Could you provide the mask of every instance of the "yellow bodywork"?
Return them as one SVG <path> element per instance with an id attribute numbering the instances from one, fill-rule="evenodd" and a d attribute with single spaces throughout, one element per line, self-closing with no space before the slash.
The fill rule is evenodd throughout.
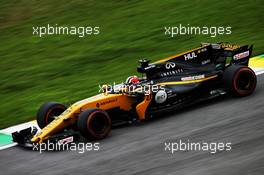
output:
<path id="1" fill-rule="evenodd" d="M 107 110 L 115 108 L 119 108 L 125 111 L 129 111 L 132 109 L 132 105 L 136 107 L 135 110 L 139 120 L 143 120 L 146 119 L 146 111 L 152 100 L 152 94 L 145 94 L 144 99 L 140 102 L 136 102 L 136 97 L 125 93 L 115 94 L 111 94 L 104 93 L 79 101 L 72 105 L 64 111 L 61 115 L 57 117 L 30 140 L 34 143 L 40 143 L 47 139 L 54 134 L 55 134 L 62 130 L 68 126 L 72 125 L 77 122 L 78 116 L 81 112 L 87 109 L 92 108 L 99 108 L 103 110 Z M 183 81 L 173 82 L 169 82 L 159 83 L 159 85 L 172 85 L 187 84 L 200 82 L 210 80 L 217 77 L 217 75 L 213 76 L 196 80 Z"/>
<path id="2" fill-rule="evenodd" d="M 146 112 L 147 108 L 149 105 L 151 101 L 152 97 L 152 96 L 150 93 L 149 95 L 145 95 L 145 97 L 143 101 L 136 106 L 136 111 L 139 118 L 139 120 L 144 120 L 146 117 Z"/>
<path id="3" fill-rule="evenodd" d="M 133 104 L 137 103 L 136 102 L 136 98 L 128 94 L 107 94 L 107 95 L 102 93 L 98 95 L 79 101 L 72 105 L 59 116 L 57 117 L 50 123 L 34 136 L 31 140 L 34 143 L 40 143 L 47 139 L 48 139 L 48 137 L 64 129 L 64 128 L 73 124 L 77 121 L 78 117 L 78 113 L 79 114 L 83 111 L 89 108 L 99 108 L 103 110 L 106 110 L 118 107 L 122 110 L 128 111 L 132 109 Z M 140 115 L 140 119 L 144 119 L 146 109 L 149 103 L 148 101 L 144 106 L 144 100 L 140 105 L 136 112 Z M 139 111 L 144 111 L 144 113 L 143 113 Z"/>

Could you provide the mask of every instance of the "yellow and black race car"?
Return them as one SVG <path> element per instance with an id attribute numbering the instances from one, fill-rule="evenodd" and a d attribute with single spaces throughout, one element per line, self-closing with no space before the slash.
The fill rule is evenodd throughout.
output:
<path id="1" fill-rule="evenodd" d="M 246 96 L 252 94 L 255 89 L 257 81 L 255 73 L 248 66 L 249 59 L 251 55 L 253 46 L 243 46 L 220 43 L 216 44 L 204 43 L 201 47 L 152 63 L 145 59 L 141 60 L 137 71 L 143 75 L 141 78 L 134 76 L 129 77 L 125 82 L 114 86 L 108 85 L 102 86 L 102 93 L 92 97 L 79 101 L 68 107 L 56 102 L 50 102 L 41 106 L 37 113 L 36 119 L 41 131 L 37 132 L 36 128 L 29 128 L 12 134 L 14 141 L 22 145 L 27 146 L 36 143 L 42 143 L 48 141 L 67 143 L 74 141 L 81 136 L 90 140 L 96 140 L 105 138 L 109 133 L 113 124 L 119 121 L 125 121 L 129 122 L 138 121 L 142 121 L 162 112 L 172 110 L 208 99 L 227 94 L 232 94 L 236 96 Z"/>

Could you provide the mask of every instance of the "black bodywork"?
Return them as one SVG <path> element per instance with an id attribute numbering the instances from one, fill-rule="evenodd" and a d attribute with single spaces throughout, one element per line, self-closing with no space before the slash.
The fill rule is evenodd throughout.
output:
<path id="1" fill-rule="evenodd" d="M 150 64 L 147 59 L 140 60 L 140 65 L 137 69 L 139 72 L 145 75 L 145 81 L 152 84 L 164 84 L 167 97 L 166 101 L 163 103 L 157 103 L 154 97 L 148 109 L 148 114 L 154 114 L 156 113 L 175 109 L 175 108 L 193 104 L 203 100 L 213 98 L 227 93 L 223 85 L 222 78 L 224 70 L 228 67 L 235 64 L 247 66 L 252 52 L 253 46 L 241 46 L 222 43 L 214 44 L 209 44 L 205 43 L 200 47 L 196 49 Z M 188 83 L 183 83 L 186 79 Z M 155 97 L 155 93 L 152 95 Z"/>

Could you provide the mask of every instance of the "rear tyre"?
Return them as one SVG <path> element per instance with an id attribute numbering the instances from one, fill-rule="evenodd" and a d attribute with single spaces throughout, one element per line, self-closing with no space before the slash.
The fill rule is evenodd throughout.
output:
<path id="1" fill-rule="evenodd" d="M 99 140 L 104 138 L 110 133 L 111 129 L 111 120 L 108 114 L 104 111 L 100 109 L 96 108 L 91 108 L 93 109 L 88 109 L 82 112 L 79 116 L 77 125 L 81 135 L 90 140 Z"/>
<path id="2" fill-rule="evenodd" d="M 50 102 L 43 104 L 39 109 L 37 113 L 37 118 L 36 116 L 37 122 L 38 124 L 41 129 L 48 125 L 50 122 L 54 120 L 56 116 L 58 116 L 66 110 L 66 107 L 62 104 L 55 102 Z"/>
<path id="3" fill-rule="evenodd" d="M 254 91 L 256 87 L 257 81 L 256 75 L 255 74 L 253 70 L 248 67 L 244 66 L 236 65 L 232 65 L 226 69 L 223 75 L 223 82 L 225 86 L 226 90 L 230 91 L 233 94 L 241 97 L 251 95 Z"/>

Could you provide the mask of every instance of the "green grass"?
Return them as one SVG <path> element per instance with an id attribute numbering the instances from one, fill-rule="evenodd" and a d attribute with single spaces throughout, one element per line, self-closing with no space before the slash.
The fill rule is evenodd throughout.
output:
<path id="1" fill-rule="evenodd" d="M 97 93 L 99 84 L 116 82 L 120 82 L 130 75 L 136 72 L 137 59 L 148 58 L 152 60 L 157 60 L 189 49 L 198 46 L 200 42 L 218 42 L 222 41 L 240 44 L 255 44 L 254 55 L 263 53 L 264 41 L 263 4 L 261 0 L 249 2 L 245 0 L 228 0 L 224 1 L 214 0 L 196 0 L 192 1 L 174 0 L 153 1 L 149 0 L 136 0 L 132 1 L 126 0 L 98 1 L 92 0 L 58 1 L 48 0 L 42 1 L 32 0 L 10 1 L 0 1 L 0 90 L 1 94 L 0 103 L 0 128 L 34 119 L 34 115 L 41 104 L 48 101 L 57 101 L 69 104 Z M 56 36 L 48 36 L 41 38 L 32 35 L 32 26 L 39 26 L 48 24 L 55 25 L 100 26 L 101 35 L 82 38 L 64 35 Z M 185 25 L 189 24 L 193 26 L 232 26 L 232 34 L 213 38 L 209 36 L 193 35 L 170 38 L 164 35 L 164 26 L 180 25 L 180 23 Z"/>

